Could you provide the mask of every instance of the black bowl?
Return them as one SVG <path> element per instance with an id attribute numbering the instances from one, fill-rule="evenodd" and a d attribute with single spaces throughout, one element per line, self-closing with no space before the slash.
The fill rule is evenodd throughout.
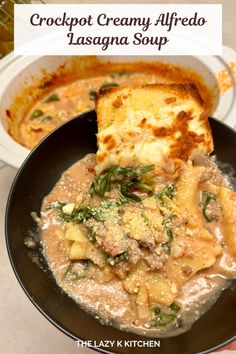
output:
<path id="1" fill-rule="evenodd" d="M 97 128 L 95 111 L 89 111 L 67 122 L 58 128 L 42 141 L 30 154 L 17 174 L 10 192 L 6 213 L 6 242 L 11 263 L 16 276 L 23 289 L 31 301 L 41 312 L 47 318 L 58 328 L 73 339 L 89 340 L 99 342 L 103 340 L 145 340 L 149 340 L 147 338 L 106 326 L 102 326 L 97 320 L 83 310 L 58 287 L 41 253 L 40 246 L 32 252 L 23 244 L 26 236 L 37 232 L 37 227 L 31 216 L 31 212 L 35 211 L 39 214 L 43 198 L 49 193 L 62 174 L 68 167 L 88 153 L 96 151 L 96 135 Z M 212 308 L 195 323 L 189 331 L 176 337 L 160 339 L 160 348 L 142 347 L 99 348 L 100 352 L 137 353 L 181 354 L 206 353 L 226 344 L 236 337 L 236 292 L 227 288 Z M 236 132 L 221 122 L 211 118 L 210 122 L 215 142 L 215 152 L 219 160 L 230 163 L 236 171 Z M 37 260 L 37 262 L 32 262 L 32 257 Z"/>

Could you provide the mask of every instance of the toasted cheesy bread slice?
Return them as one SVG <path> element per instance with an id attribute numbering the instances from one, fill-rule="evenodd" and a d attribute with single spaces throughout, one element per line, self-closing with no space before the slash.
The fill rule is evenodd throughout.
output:
<path id="1" fill-rule="evenodd" d="M 160 171 L 166 168 L 176 168 L 181 162 L 185 162 L 195 154 L 209 154 L 213 149 L 213 140 L 207 117 L 203 108 L 203 102 L 194 84 L 149 84 L 151 85 L 124 86 L 110 89 L 99 95 L 96 104 L 98 127 L 97 139 L 98 143 L 97 160 L 97 174 L 112 166 L 129 166 L 155 164 Z"/>

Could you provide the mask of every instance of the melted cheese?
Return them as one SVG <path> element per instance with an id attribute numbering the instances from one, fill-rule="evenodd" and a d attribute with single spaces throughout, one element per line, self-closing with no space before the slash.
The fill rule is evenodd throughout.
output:
<path id="1" fill-rule="evenodd" d="M 164 169 L 170 167 L 172 162 L 176 166 L 182 161 L 186 162 L 190 158 L 196 153 L 201 153 L 206 154 L 212 151 L 213 147 L 212 137 L 207 118 L 203 111 L 201 99 L 195 86 L 187 84 L 179 85 L 150 85 L 118 88 L 109 90 L 104 94 L 99 97 L 97 104 L 98 126 L 98 131 L 97 174 L 105 169 L 112 166 L 142 165 L 155 164 L 160 169 Z"/>

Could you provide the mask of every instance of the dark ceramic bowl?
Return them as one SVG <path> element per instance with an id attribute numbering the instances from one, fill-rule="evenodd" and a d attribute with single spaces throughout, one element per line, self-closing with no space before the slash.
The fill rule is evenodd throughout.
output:
<path id="1" fill-rule="evenodd" d="M 68 167 L 88 153 L 96 152 L 96 135 L 97 128 L 95 111 L 89 111 L 67 122 L 58 128 L 43 140 L 32 152 L 26 160 L 17 175 L 10 192 L 6 213 L 6 242 L 11 263 L 16 276 L 24 291 L 31 301 L 47 319 L 59 329 L 74 339 L 89 340 L 98 342 L 106 340 L 147 340 L 148 338 L 125 332 L 107 326 L 103 326 L 94 318 L 85 312 L 65 293 L 58 287 L 50 271 L 47 267 L 39 246 L 35 250 L 31 251 L 25 246 L 24 241 L 26 236 L 37 232 L 37 227 L 31 216 L 31 212 L 36 211 L 39 215 L 42 200 L 51 190 L 62 174 Z M 236 292 L 227 288 L 211 309 L 196 322 L 189 331 L 176 337 L 160 339 L 160 348 L 123 347 L 117 348 L 99 348 L 99 351 L 120 353 L 155 354 L 182 354 L 205 353 L 210 352 L 236 338 Z M 215 142 L 215 152 L 219 160 L 230 163 L 236 171 L 236 132 L 224 124 L 211 118 L 210 122 Z M 32 262 L 32 257 L 36 257 L 39 264 Z"/>

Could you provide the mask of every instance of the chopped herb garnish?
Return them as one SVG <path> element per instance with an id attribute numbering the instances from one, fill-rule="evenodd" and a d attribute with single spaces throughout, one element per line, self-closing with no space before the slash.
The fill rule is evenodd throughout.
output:
<path id="1" fill-rule="evenodd" d="M 148 192 L 152 192 L 153 190 L 153 186 L 139 181 L 135 181 L 135 187 L 141 190 Z"/>
<path id="2" fill-rule="evenodd" d="M 147 215 L 143 212 L 142 211 L 141 215 L 146 225 L 150 227 L 150 220 Z"/>
<path id="3" fill-rule="evenodd" d="M 56 209 L 60 212 L 59 215 L 62 220 L 66 222 L 72 222 L 81 223 L 89 219 L 89 218 L 93 218 L 97 221 L 103 222 L 105 220 L 104 219 L 101 212 L 101 208 L 95 208 L 84 205 L 80 205 L 79 207 L 74 208 L 73 212 L 69 215 L 63 212 L 63 207 L 67 204 L 63 202 L 58 202 L 52 204 L 47 207 L 48 211 L 50 209 Z"/>
<path id="4" fill-rule="evenodd" d="M 152 309 L 153 312 L 155 316 L 160 314 L 161 312 L 161 308 L 157 306 L 153 306 Z"/>
<path id="5" fill-rule="evenodd" d="M 67 278 L 69 280 L 73 282 L 77 282 L 87 277 L 84 275 L 80 275 L 75 272 L 70 272 Z"/>
<path id="6" fill-rule="evenodd" d="M 46 209 L 48 210 L 55 209 L 62 210 L 62 209 L 66 204 L 66 203 L 62 201 L 58 201 L 54 203 L 53 203 L 49 205 L 48 205 Z"/>
<path id="7" fill-rule="evenodd" d="M 109 83 L 105 83 L 102 85 L 101 86 L 99 90 L 99 93 L 104 93 L 107 89 L 111 89 L 109 88 L 120 86 L 115 82 L 111 82 Z"/>
<path id="8" fill-rule="evenodd" d="M 47 103 L 55 101 L 60 101 L 60 99 L 58 95 L 59 94 L 53 93 L 55 94 L 52 94 L 46 98 L 44 102 Z"/>
<path id="9" fill-rule="evenodd" d="M 95 243 L 97 242 L 96 237 L 96 233 L 93 227 L 89 226 L 86 225 L 86 228 L 88 232 L 88 238 L 90 242 Z"/>
<path id="10" fill-rule="evenodd" d="M 89 95 L 89 99 L 92 101 L 95 101 L 96 99 L 97 94 L 95 90 L 89 90 L 88 95 Z"/>
<path id="11" fill-rule="evenodd" d="M 74 265 L 72 262 L 70 262 L 63 276 L 63 279 L 70 280 L 68 281 L 76 282 L 82 279 L 86 278 L 86 276 L 84 275 L 80 275 L 75 272 L 72 270 Z"/>
<path id="12" fill-rule="evenodd" d="M 106 198 L 102 200 L 101 203 L 101 207 L 105 209 L 109 209 L 119 206 L 119 204 L 116 200 L 107 198 Z"/>
<path id="13" fill-rule="evenodd" d="M 160 192 L 155 195 L 155 198 L 159 200 L 162 206 L 166 206 L 167 204 L 167 199 L 165 198 L 173 199 L 175 192 L 175 186 L 172 182 L 171 184 L 166 185 Z"/>
<path id="14" fill-rule="evenodd" d="M 168 237 L 168 241 L 166 243 L 162 244 L 163 249 L 165 250 L 167 254 L 170 254 L 171 250 L 171 244 L 173 240 L 173 233 L 171 228 L 170 227 L 170 223 L 174 215 L 173 213 L 168 214 L 170 215 L 165 216 L 162 222 L 162 224 L 166 233 Z"/>
<path id="15" fill-rule="evenodd" d="M 175 303 L 173 303 L 168 307 L 167 312 L 165 312 L 158 306 L 153 306 L 152 309 L 154 316 L 154 318 L 149 322 L 149 326 L 152 327 L 163 327 L 170 323 L 177 318 L 180 307 Z"/>
<path id="16" fill-rule="evenodd" d="M 90 188 L 90 193 L 92 197 L 95 193 L 96 194 L 102 197 L 104 196 L 105 192 L 110 191 L 111 185 L 111 179 L 112 175 L 109 171 L 105 173 L 105 174 L 97 176 L 92 183 L 91 187 Z"/>
<path id="17" fill-rule="evenodd" d="M 176 319 L 177 315 L 175 314 L 167 314 L 163 312 L 159 312 L 161 313 L 159 314 L 152 319 L 149 323 L 149 326 L 152 327 L 164 327 L 171 322 Z"/>
<path id="18" fill-rule="evenodd" d="M 179 312 L 180 310 L 180 306 L 175 303 L 172 303 L 169 307 L 172 311 Z"/>
<path id="19" fill-rule="evenodd" d="M 131 202 L 137 202 L 141 201 L 141 198 L 137 195 L 136 194 L 131 192 L 130 189 L 130 188 L 135 186 L 135 181 L 131 181 L 129 182 L 125 182 L 120 184 L 120 189 L 121 199 L 122 203 Z"/>
<path id="20" fill-rule="evenodd" d="M 106 259 L 106 263 L 112 266 L 113 266 L 128 258 L 128 251 L 124 251 L 124 252 L 114 257 L 109 256 L 108 255 Z"/>
<path id="21" fill-rule="evenodd" d="M 171 241 L 167 241 L 167 242 L 162 244 L 162 247 L 167 254 L 170 254 L 171 250 Z"/>
<path id="22" fill-rule="evenodd" d="M 82 223 L 82 222 L 91 218 L 94 218 L 96 221 L 103 222 L 104 220 L 103 216 L 101 215 L 101 211 L 99 208 L 95 208 L 83 205 L 80 206 L 74 209 L 71 215 L 67 215 L 63 213 L 62 218 L 65 220 L 63 221 L 69 222 L 74 221 L 72 222 Z"/>
<path id="23" fill-rule="evenodd" d="M 68 273 L 70 273 L 73 267 L 73 263 L 71 262 L 70 262 L 67 268 L 66 269 L 66 270 L 63 276 L 64 280 L 66 278 Z"/>
<path id="24" fill-rule="evenodd" d="M 33 120 L 44 115 L 44 112 L 42 110 L 38 109 L 36 109 L 31 115 L 29 119 L 32 120 Z"/>
<path id="25" fill-rule="evenodd" d="M 92 195 L 96 194 L 102 197 L 104 196 L 105 192 L 106 192 L 110 191 L 112 182 L 115 178 L 117 176 L 121 176 L 129 178 L 137 178 L 143 174 L 155 168 L 155 165 L 147 165 L 149 166 L 137 167 L 113 167 L 108 169 L 104 171 L 104 173 L 96 177 L 95 178 L 90 188 L 90 194 Z M 145 187 L 147 191 L 148 185 L 142 183 L 142 184 L 139 181 L 135 181 L 136 185 L 136 187 L 141 187 L 141 185 L 143 190 Z M 127 186 L 126 184 L 123 188 L 124 195 L 125 194 L 127 193 Z M 127 182 L 125 182 L 119 181 L 120 185 L 121 185 Z M 133 199 L 133 192 L 132 195 L 131 199 Z M 131 182 L 134 183 L 134 181 Z"/>
<path id="26" fill-rule="evenodd" d="M 164 217 L 162 224 L 164 226 L 165 230 L 169 228 L 169 224 L 171 221 L 174 215 L 175 214 L 172 213 L 168 214 L 168 215 Z"/>
<path id="27" fill-rule="evenodd" d="M 123 204 L 131 202 L 138 202 L 142 200 L 141 197 L 131 191 L 133 187 L 133 189 L 138 189 L 145 192 L 151 192 L 153 189 L 153 187 L 147 184 L 141 182 L 137 180 L 133 180 L 131 181 L 120 183 L 119 188 L 120 193 L 121 197 L 121 203 Z"/>
<path id="28" fill-rule="evenodd" d="M 52 116 L 48 115 L 44 117 L 43 117 L 41 121 L 43 123 L 45 123 L 52 120 L 54 118 Z"/>
<path id="29" fill-rule="evenodd" d="M 209 215 L 208 214 L 207 210 L 209 205 L 212 200 L 216 202 L 217 198 L 215 194 L 212 193 L 207 191 L 203 191 L 202 194 L 201 208 L 202 210 L 203 215 L 207 222 L 210 222 L 214 220 L 215 218 Z"/>
<path id="30" fill-rule="evenodd" d="M 117 73 L 113 73 L 110 75 L 112 78 L 127 77 L 128 77 L 132 74 L 128 72 L 118 72 Z"/>
<path id="31" fill-rule="evenodd" d="M 88 259 L 84 260 L 81 260 L 80 263 L 84 266 L 85 270 L 87 268 L 92 264 L 93 264 L 92 260 Z"/>

